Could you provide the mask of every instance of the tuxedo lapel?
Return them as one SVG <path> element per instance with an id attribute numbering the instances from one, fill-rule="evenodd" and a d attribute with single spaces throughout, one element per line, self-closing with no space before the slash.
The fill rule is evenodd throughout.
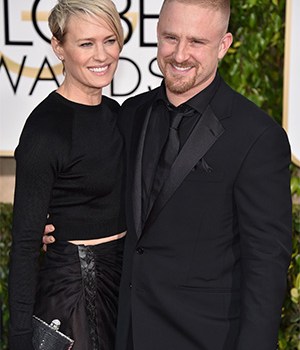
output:
<path id="1" fill-rule="evenodd" d="M 214 113 L 209 105 L 195 126 L 186 142 L 182 148 L 171 169 L 169 176 L 156 200 L 148 217 L 146 224 L 148 224 L 153 221 L 179 186 L 192 169 L 222 134 L 224 129 L 219 120 Z"/>
<path id="2" fill-rule="evenodd" d="M 151 113 L 152 109 L 152 101 L 145 105 L 141 108 L 137 109 L 136 114 L 136 120 L 138 121 L 135 125 L 133 134 L 135 138 L 135 142 L 133 142 L 133 146 L 132 151 L 134 155 L 133 159 L 134 159 L 133 167 L 134 171 L 133 176 L 132 201 L 133 205 L 133 214 L 135 230 L 138 237 L 140 237 L 142 228 L 142 159 L 144 148 L 145 139 L 147 128 Z"/>

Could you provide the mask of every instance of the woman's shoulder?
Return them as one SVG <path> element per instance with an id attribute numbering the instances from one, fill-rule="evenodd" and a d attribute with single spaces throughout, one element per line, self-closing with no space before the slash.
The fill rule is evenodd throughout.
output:
<path id="1" fill-rule="evenodd" d="M 72 134 L 72 114 L 64 105 L 59 103 L 55 98 L 55 91 L 46 97 L 31 113 L 26 120 L 20 136 L 18 148 L 20 150 L 38 149 L 47 153 L 56 149 L 62 151 L 65 147 L 69 147 L 68 145 L 71 140 Z"/>
<path id="2" fill-rule="evenodd" d="M 102 101 L 104 105 L 105 105 L 111 110 L 114 112 L 119 112 L 120 106 L 120 105 L 117 101 L 110 97 L 103 95 L 102 97 Z"/>
<path id="3" fill-rule="evenodd" d="M 35 107 L 27 119 L 27 122 L 30 122 L 32 124 L 38 125 L 41 127 L 48 127 L 52 125 L 62 124 L 72 116 L 72 112 L 70 108 L 66 105 L 61 102 L 57 93 L 53 91 L 42 101 Z"/>

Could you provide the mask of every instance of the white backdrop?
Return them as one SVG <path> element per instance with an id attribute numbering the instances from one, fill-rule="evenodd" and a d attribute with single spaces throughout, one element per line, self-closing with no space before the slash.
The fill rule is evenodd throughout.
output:
<path id="1" fill-rule="evenodd" d="M 0 38 L 0 155 L 12 155 L 17 144 L 19 136 L 25 121 L 32 109 L 62 81 L 61 65 L 53 53 L 49 43 L 50 33 L 47 23 L 47 15 L 56 2 L 55 0 L 2 0 L 0 6 L 0 21 L 1 25 Z M 121 53 L 119 65 L 112 85 L 104 89 L 104 94 L 111 96 L 121 103 L 130 96 L 154 88 L 160 84 L 161 80 L 160 73 L 156 63 L 156 24 L 162 0 L 114 0 L 120 14 L 127 41 Z"/>

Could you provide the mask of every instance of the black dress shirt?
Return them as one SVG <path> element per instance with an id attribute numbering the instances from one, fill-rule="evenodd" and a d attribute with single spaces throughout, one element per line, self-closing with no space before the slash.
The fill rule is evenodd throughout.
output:
<path id="1" fill-rule="evenodd" d="M 164 82 L 161 85 L 156 99 L 153 103 L 153 107 L 147 129 L 145 141 L 142 165 L 143 169 L 142 183 L 143 211 L 143 218 L 146 219 L 148 212 L 148 203 L 158 162 L 167 139 L 170 122 L 170 110 L 173 109 L 193 109 L 194 113 L 184 117 L 179 126 L 179 130 L 180 148 L 184 145 L 193 128 L 205 110 L 216 91 L 220 82 L 220 78 L 218 74 L 210 85 L 186 102 L 176 107 L 169 102 L 166 94 Z"/>

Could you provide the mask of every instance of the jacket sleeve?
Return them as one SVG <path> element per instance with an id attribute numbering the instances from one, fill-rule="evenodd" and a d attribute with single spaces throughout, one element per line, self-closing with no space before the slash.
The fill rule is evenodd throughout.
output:
<path id="1" fill-rule="evenodd" d="M 238 213 L 238 222 L 240 234 L 242 272 L 241 309 L 241 325 L 236 350 L 275 350 L 277 346 L 277 340 L 281 314 L 281 309 L 286 290 L 287 271 L 290 261 L 292 245 L 291 243 L 292 219 L 290 184 L 290 149 L 286 134 L 282 128 L 274 124 L 260 135 L 249 150 L 241 168 L 235 186 L 235 201 Z"/>

